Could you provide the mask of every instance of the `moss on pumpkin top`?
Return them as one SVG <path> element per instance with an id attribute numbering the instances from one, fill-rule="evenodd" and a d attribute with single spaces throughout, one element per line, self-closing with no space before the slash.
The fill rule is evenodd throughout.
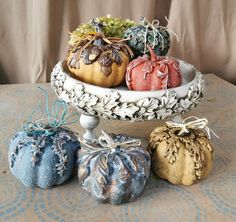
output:
<path id="1" fill-rule="evenodd" d="M 102 23 L 104 27 L 103 28 L 103 32 L 105 36 L 112 37 L 116 37 L 123 38 L 123 35 L 126 30 L 131 27 L 135 25 L 135 22 L 128 19 L 124 19 L 111 17 L 108 15 L 108 16 L 97 17 L 98 22 Z M 95 30 L 90 21 L 89 23 L 81 24 L 76 30 L 71 33 L 70 34 L 70 39 L 68 43 L 70 45 L 74 45 L 78 40 L 84 36 L 89 33 L 93 33 L 96 31 Z"/>

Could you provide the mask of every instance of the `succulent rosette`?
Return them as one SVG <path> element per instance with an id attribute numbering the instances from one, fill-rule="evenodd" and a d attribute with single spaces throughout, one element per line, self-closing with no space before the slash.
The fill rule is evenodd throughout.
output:
<path id="1" fill-rule="evenodd" d="M 123 38 L 124 32 L 129 28 L 135 25 L 135 22 L 128 19 L 115 18 L 108 15 L 106 16 L 104 16 L 96 18 L 96 21 L 102 24 L 103 24 L 103 32 L 105 36 Z M 92 24 L 92 19 L 90 22 L 82 24 L 74 31 L 70 34 L 70 39 L 68 43 L 69 45 L 73 45 L 82 38 L 86 35 L 90 33 L 94 33 L 96 31 L 93 25 Z"/>

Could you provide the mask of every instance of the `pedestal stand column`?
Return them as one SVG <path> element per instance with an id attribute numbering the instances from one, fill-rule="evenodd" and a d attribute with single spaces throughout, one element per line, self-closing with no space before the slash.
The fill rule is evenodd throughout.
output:
<path id="1" fill-rule="evenodd" d="M 88 140 L 92 141 L 97 138 L 96 137 L 96 136 L 93 131 L 94 131 L 94 130 L 98 125 L 100 120 L 99 117 L 95 116 L 93 116 L 82 114 L 80 117 L 80 125 L 85 129 L 85 133 L 83 134 L 83 138 L 84 140 Z"/>

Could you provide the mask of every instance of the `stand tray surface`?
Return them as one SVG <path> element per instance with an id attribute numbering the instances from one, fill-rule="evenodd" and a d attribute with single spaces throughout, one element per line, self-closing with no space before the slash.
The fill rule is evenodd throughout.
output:
<path id="1" fill-rule="evenodd" d="M 165 90 L 153 91 L 132 91 L 125 87 L 121 86 L 113 88 L 105 88 L 92 85 L 82 82 L 73 78 L 66 69 L 63 61 L 59 62 L 54 68 L 51 74 L 51 85 L 60 99 L 62 99 L 77 109 L 84 114 L 94 116 L 99 116 L 108 119 L 136 121 L 159 119 L 159 120 L 184 113 L 190 110 L 200 102 L 203 96 L 202 92 L 204 83 L 202 74 L 191 65 L 179 59 L 180 68 L 183 78 L 183 84 L 179 87 Z"/>

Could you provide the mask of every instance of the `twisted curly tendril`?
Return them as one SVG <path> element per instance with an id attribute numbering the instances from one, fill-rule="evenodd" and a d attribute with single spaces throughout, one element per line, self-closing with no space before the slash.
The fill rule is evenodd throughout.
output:
<path id="1" fill-rule="evenodd" d="M 50 111 L 49 106 L 49 102 L 48 95 L 47 91 L 42 88 L 43 87 L 38 87 L 38 89 L 40 89 L 44 95 L 45 103 L 45 109 L 43 113 L 43 117 L 38 119 L 34 120 L 34 117 L 36 113 L 42 113 L 42 110 L 43 106 L 42 101 L 39 102 L 37 106 L 33 109 L 27 121 L 23 125 L 22 127 L 23 131 L 32 135 L 44 134 L 49 135 L 53 135 L 58 127 L 60 127 L 70 125 L 78 121 L 80 115 L 76 112 L 69 112 L 69 107 L 67 103 L 65 101 L 61 100 L 55 100 Z"/>

